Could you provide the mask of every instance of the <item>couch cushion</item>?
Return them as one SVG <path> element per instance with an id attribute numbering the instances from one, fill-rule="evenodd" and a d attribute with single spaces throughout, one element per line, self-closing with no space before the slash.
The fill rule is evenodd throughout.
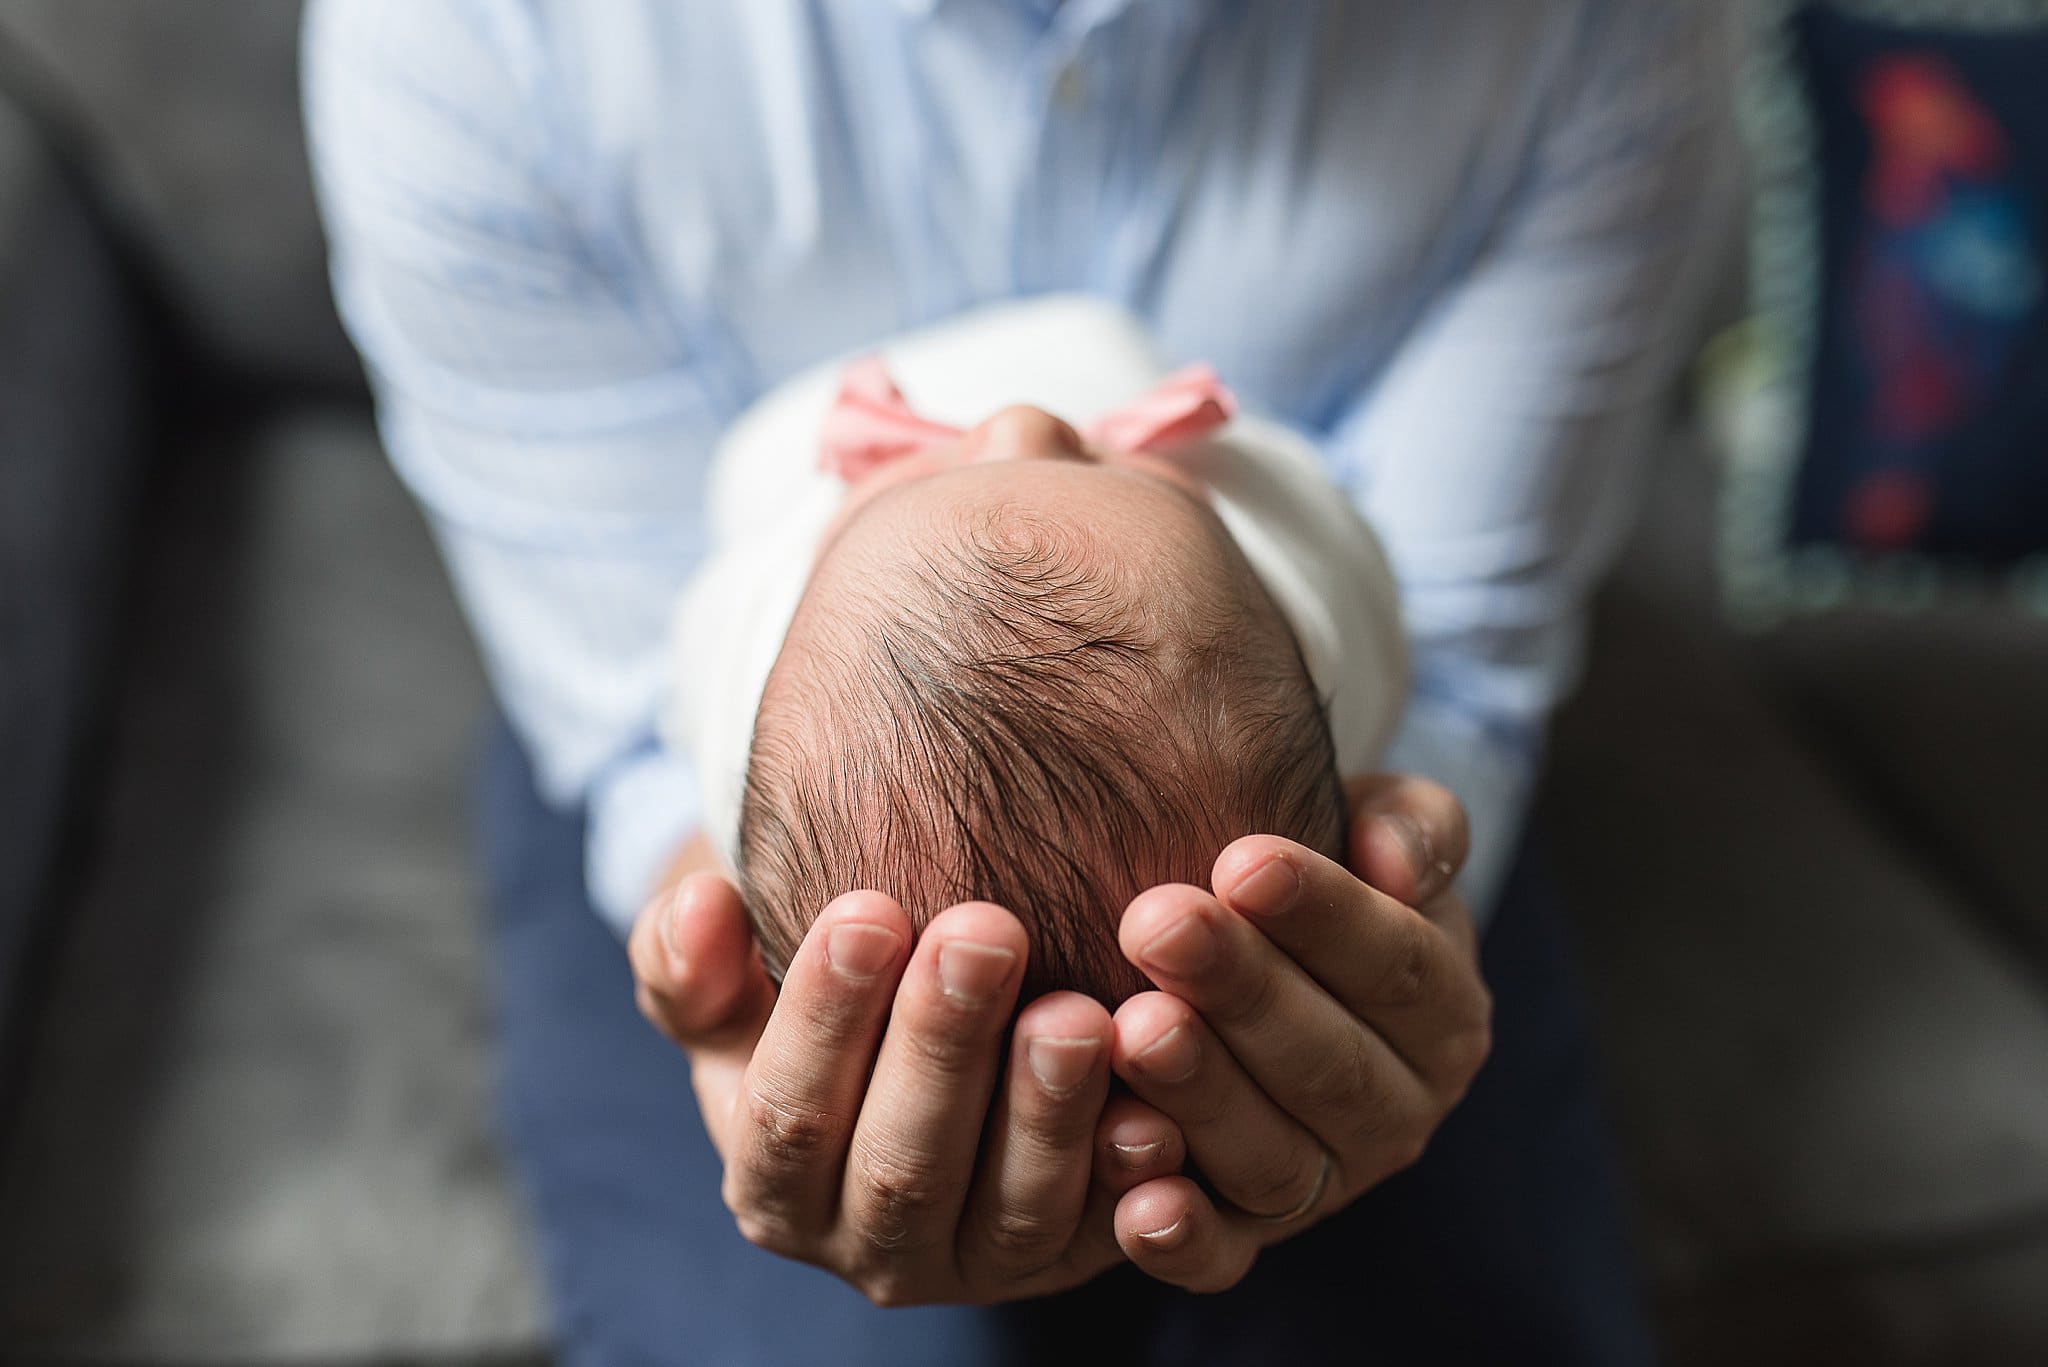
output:
<path id="1" fill-rule="evenodd" d="M 1985 927 L 1975 889 L 1897 835 L 1897 820 L 1866 776 L 1911 773 L 1910 756 L 1972 731 L 1973 689 L 1916 695 L 1917 725 L 1862 729 L 1855 763 L 1846 763 L 1837 737 L 1864 724 L 1852 699 L 1881 692 L 1896 663 L 1940 646 L 1938 622 L 1899 623 L 1858 652 L 1809 622 L 1765 643 L 1730 635 L 1716 616 L 1708 563 L 1710 476 L 1688 453 L 1666 463 L 1643 528 L 1602 606 L 1585 687 L 1560 719 L 1545 802 L 1583 934 L 1618 1110 L 1634 1165 L 1662 1292 L 1700 1360 L 1799 1361 L 1806 1345 L 1886 1344 L 1869 1362 L 1967 1360 L 1966 1347 L 2010 1336 L 2048 1354 L 2048 1324 L 1998 1293 L 2048 1250 L 2048 994 L 2034 965 Z M 1977 790 L 1950 784 L 1951 824 L 2014 834 L 2003 809 L 2038 793 L 2038 779 L 2008 764 Z M 1731 1322 L 1760 1325 L 1744 1352 L 1729 1346 Z M 1917 1300 L 1886 1301 L 1885 1285 L 1914 1287 Z"/>
<path id="2" fill-rule="evenodd" d="M 426 531 L 379 454 L 366 414 L 297 414 L 247 439 L 208 435 L 165 486 L 149 531 L 147 591 L 134 625 L 110 790 L 28 1082 L 26 1119 L 0 1164 L 0 1355 L 180 1362 L 394 1359 L 532 1348 L 542 1333 L 525 1229 L 490 1143 L 485 1007 L 467 834 L 465 776 L 485 689 Z"/>
<path id="3" fill-rule="evenodd" d="M 141 411 L 135 338 L 106 245 L 22 118 L 0 95 L 0 420 L 0 832 L 0 1016 L 1 1052 L 10 1055 L 21 959 L 40 910 L 98 687 L 98 666 L 122 558 L 122 535 L 141 472 Z"/>
<path id="4" fill-rule="evenodd" d="M 1957 888 L 1982 931 L 2024 957 L 2036 981 L 2048 988 L 2048 621 L 2011 611 L 1954 611 L 1907 623 L 1892 616 L 1859 612 L 1805 622 L 1762 643 L 1771 681 L 1836 771 L 1851 775 L 1892 844 Z"/>
<path id="5" fill-rule="evenodd" d="M 136 4 L 129 0 L 11 0 L 0 13 L 0 42 L 14 58 L 0 69 L 26 84 L 87 163 L 83 170 L 186 323 L 225 357 L 267 377 L 322 384 L 357 386 L 359 373 L 327 294 L 324 245 L 316 216 L 297 100 L 297 0 L 181 0 L 176 4 Z"/>

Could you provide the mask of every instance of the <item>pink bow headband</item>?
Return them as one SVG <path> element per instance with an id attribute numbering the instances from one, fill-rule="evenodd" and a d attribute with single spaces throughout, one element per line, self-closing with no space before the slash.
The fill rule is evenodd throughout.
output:
<path id="1" fill-rule="evenodd" d="M 820 468 L 851 483 L 903 457 L 959 442 L 965 431 L 915 414 L 878 355 L 852 363 L 845 372 L 839 393 L 821 428 Z M 1174 372 L 1149 393 L 1094 420 L 1081 433 L 1091 443 L 1124 452 L 1154 451 L 1201 437 L 1230 420 L 1236 409 L 1235 399 L 1208 365 L 1195 364 Z"/>

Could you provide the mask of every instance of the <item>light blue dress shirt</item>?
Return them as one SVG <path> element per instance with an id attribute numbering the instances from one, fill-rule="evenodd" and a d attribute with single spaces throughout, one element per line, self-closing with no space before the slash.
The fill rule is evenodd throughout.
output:
<path id="1" fill-rule="evenodd" d="M 1476 842 L 1465 885 L 1483 914 L 1517 836 L 1547 713 L 1573 680 L 1588 590 L 1616 544 L 1678 352 L 1706 194 L 1725 158 L 1726 25 L 1711 3 L 1645 0 L 313 0 L 305 33 L 308 119 L 343 314 L 372 372 L 390 456 L 429 514 L 500 695 L 555 802 L 587 801 L 593 900 L 623 931 L 695 813 L 691 762 L 655 738 L 670 607 L 706 547 L 701 501 L 709 454 L 722 426 L 764 389 L 817 360 L 995 298 L 1082 289 L 1125 303 L 1149 323 L 1171 361 L 1210 360 L 1246 402 L 1307 430 L 1390 548 L 1415 649 L 1418 684 L 1389 764 L 1442 778 L 1469 806 Z"/>

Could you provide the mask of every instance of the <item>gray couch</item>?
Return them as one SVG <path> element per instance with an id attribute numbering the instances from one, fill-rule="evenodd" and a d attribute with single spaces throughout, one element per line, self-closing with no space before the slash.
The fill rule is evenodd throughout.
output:
<path id="1" fill-rule="evenodd" d="M 137 1363 L 525 1360 L 545 1354 L 529 1232 L 491 1149 L 484 999 L 463 808 L 466 756 L 484 688 L 421 525 L 379 458 L 361 384 L 329 311 L 292 98 L 295 5 L 233 0 L 11 0 L 0 12 L 0 822 L 0 1055 L 0 1359 Z M 2048 629 L 1997 615 L 1817 621 L 1746 639 L 1719 624 L 1710 572 L 1712 472 L 1682 439 L 1662 461 L 1642 530 L 1603 598 L 1584 690 L 1561 718 L 1540 816 L 1575 909 L 1660 1314 L 1681 1363 L 2026 1363 L 2048 1361 L 2048 846 Z"/>
<path id="2" fill-rule="evenodd" d="M 487 1014 L 467 850 L 466 773 L 486 690 L 424 527 L 380 455 L 359 375 L 329 306 L 293 95 L 296 6 L 182 1 L 177 5 L 9 2 L 0 17 L 0 583 L 7 709 L 0 712 L 0 816 L 32 839 L 0 842 L 0 928 L 32 957 L 6 961 L 13 1082 L 0 1132 L 0 1358 L 153 1363 L 522 1359 L 544 1351 L 531 1238 L 491 1143 Z"/>

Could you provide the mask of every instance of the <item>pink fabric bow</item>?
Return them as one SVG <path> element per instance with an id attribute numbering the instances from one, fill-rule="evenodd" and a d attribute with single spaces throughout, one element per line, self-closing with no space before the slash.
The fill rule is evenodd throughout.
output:
<path id="1" fill-rule="evenodd" d="M 837 398 L 821 429 L 820 468 L 852 483 L 903 457 L 960 441 L 964 430 L 916 415 L 878 357 L 863 358 L 848 367 Z M 1207 364 L 1193 364 L 1172 374 L 1146 395 L 1096 419 L 1081 432 L 1089 442 L 1123 452 L 1153 451 L 1200 437 L 1229 421 L 1236 409 L 1235 399 Z"/>

